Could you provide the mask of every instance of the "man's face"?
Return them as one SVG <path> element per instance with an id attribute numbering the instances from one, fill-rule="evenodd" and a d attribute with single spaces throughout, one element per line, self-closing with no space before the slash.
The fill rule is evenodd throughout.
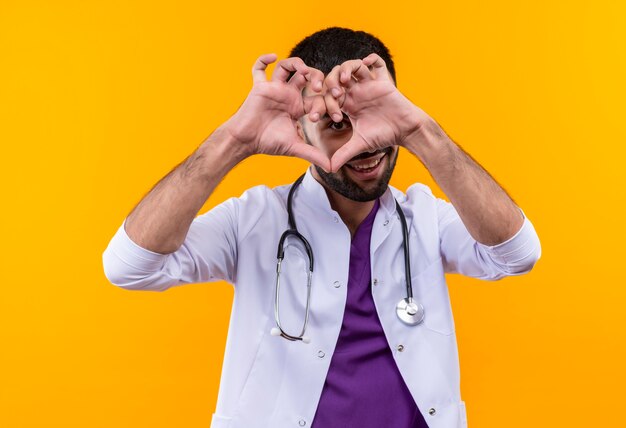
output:
<path id="1" fill-rule="evenodd" d="M 377 151 L 373 153 L 361 153 L 350 160 L 335 173 L 328 173 L 318 166 L 314 165 L 316 171 L 327 187 L 349 199 L 360 202 L 375 200 L 385 192 L 395 166 L 399 150 L 397 144 Z M 349 117 L 344 113 L 343 121 L 335 123 L 327 114 L 317 122 L 312 122 L 306 115 L 298 121 L 302 136 L 306 142 L 322 150 L 330 158 L 342 146 L 350 140 L 353 131 Z"/>

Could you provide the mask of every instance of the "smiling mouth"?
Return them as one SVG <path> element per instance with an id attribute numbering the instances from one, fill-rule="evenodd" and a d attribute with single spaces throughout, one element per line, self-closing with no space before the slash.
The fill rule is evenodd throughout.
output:
<path id="1" fill-rule="evenodd" d="M 358 172 L 369 172 L 375 170 L 386 155 L 392 151 L 392 147 L 388 147 L 383 149 L 380 149 L 372 153 L 368 153 L 368 152 L 357 155 L 354 159 L 344 164 L 351 169 Z"/>

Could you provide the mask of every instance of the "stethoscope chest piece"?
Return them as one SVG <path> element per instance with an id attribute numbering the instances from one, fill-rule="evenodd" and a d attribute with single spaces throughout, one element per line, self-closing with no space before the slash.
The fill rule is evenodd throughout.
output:
<path id="1" fill-rule="evenodd" d="M 400 320 L 406 324 L 411 326 L 419 324 L 423 321 L 424 317 L 424 308 L 421 303 L 417 302 L 411 298 L 404 298 L 400 300 L 396 307 L 396 311 L 398 316 Z"/>

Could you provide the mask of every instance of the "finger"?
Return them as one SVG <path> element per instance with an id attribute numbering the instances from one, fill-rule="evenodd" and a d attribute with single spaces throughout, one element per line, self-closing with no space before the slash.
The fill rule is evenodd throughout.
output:
<path id="1" fill-rule="evenodd" d="M 300 143 L 296 143 L 291 146 L 289 155 L 298 157 L 306 160 L 312 163 L 321 167 L 327 172 L 331 170 L 330 161 L 326 155 L 318 148 L 303 142 Z"/>
<path id="2" fill-rule="evenodd" d="M 350 89 L 353 85 L 359 81 L 372 80 L 373 78 L 367 66 L 363 62 L 362 60 L 351 60 L 343 63 L 340 67 L 340 83 L 346 88 Z"/>
<path id="3" fill-rule="evenodd" d="M 387 69 L 385 61 L 377 54 L 373 53 L 363 59 L 363 63 L 368 67 L 370 67 L 374 75 L 376 80 L 388 80 L 389 78 Z"/>
<path id="4" fill-rule="evenodd" d="M 336 98 L 338 98 L 345 92 L 341 86 L 339 79 L 340 65 L 337 65 L 329 72 L 325 79 L 324 83 L 327 88 L 327 94 L 329 93 Z"/>
<path id="5" fill-rule="evenodd" d="M 252 68 L 253 80 L 254 83 L 262 82 L 267 81 L 266 70 L 267 66 L 272 63 L 276 61 L 277 55 L 272 53 L 270 54 L 265 54 L 259 57 L 254 64 Z"/>
<path id="6" fill-rule="evenodd" d="M 326 112 L 326 107 L 324 99 L 320 94 L 315 96 L 309 96 L 304 98 L 304 108 L 309 117 L 312 122 L 317 122 Z"/>
<path id="7" fill-rule="evenodd" d="M 300 92 L 307 86 L 311 92 L 317 93 L 321 92 L 323 85 L 324 76 L 321 71 L 311 67 L 307 67 L 308 74 L 304 75 L 299 71 L 294 73 L 290 79 L 288 84 L 293 84 Z"/>
<path id="8" fill-rule="evenodd" d="M 312 67 L 308 67 L 309 72 L 308 79 L 309 83 L 308 88 L 314 92 L 318 93 L 322 91 L 323 87 L 324 80 L 325 78 L 323 72 L 317 69 Z"/>
<path id="9" fill-rule="evenodd" d="M 334 122 L 341 122 L 343 119 L 343 114 L 340 107 L 339 102 L 330 92 L 326 92 L 324 96 L 324 100 L 325 106 L 326 111 L 330 117 Z"/>
<path id="10" fill-rule="evenodd" d="M 357 134 L 353 132 L 352 136 L 349 141 L 337 150 L 333 155 L 330 162 L 331 164 L 331 172 L 336 172 L 347 162 L 355 156 L 365 151 L 369 151 L 370 149 L 364 139 Z"/>
<path id="11" fill-rule="evenodd" d="M 301 72 L 296 72 L 290 79 L 288 83 L 288 84 L 292 85 L 301 92 L 306 86 L 308 82 L 307 77 L 300 73 Z"/>
<path id="12" fill-rule="evenodd" d="M 304 62 L 300 58 L 296 57 L 291 57 L 278 62 L 276 67 L 272 75 L 272 81 L 278 81 L 287 82 L 287 81 L 293 72 L 298 72 L 305 76 L 309 75 L 309 69 Z"/>

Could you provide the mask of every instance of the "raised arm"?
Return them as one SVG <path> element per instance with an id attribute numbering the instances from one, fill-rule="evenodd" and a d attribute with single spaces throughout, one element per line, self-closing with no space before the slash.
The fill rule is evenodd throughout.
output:
<path id="1" fill-rule="evenodd" d="M 138 203 L 125 220 L 125 230 L 129 237 L 138 245 L 153 252 L 165 254 L 174 252 L 182 245 L 191 223 L 205 202 L 225 175 L 239 162 L 245 157 L 241 146 L 235 143 L 232 136 L 223 128 L 218 128 L 188 157 L 157 183 L 147 195 Z"/>
<path id="2" fill-rule="evenodd" d="M 347 113 L 352 123 L 353 133 L 351 139 L 334 153 L 331 160 L 332 171 L 337 171 L 347 160 L 364 151 L 371 151 L 391 145 L 400 145 L 418 157 L 453 204 L 440 204 L 440 221 L 443 258 L 447 259 L 450 270 L 490 279 L 509 274 L 518 274 L 528 271 L 540 256 L 540 245 L 532 225 L 502 187 L 468 154 L 450 138 L 434 120 L 409 100 L 396 88 L 383 60 L 375 53 L 363 59 L 347 61 L 330 72 L 325 81 L 333 96 L 327 103 L 328 115 Z"/>
<path id="3" fill-rule="evenodd" d="M 223 204 L 216 212 L 196 218 L 197 213 L 222 179 L 236 164 L 249 156 L 259 153 L 300 157 L 329 170 L 329 160 L 317 149 L 308 145 L 297 136 L 296 121 L 306 113 L 319 116 L 323 105 L 304 101 L 301 94 L 304 87 L 309 85 L 312 93 L 320 93 L 324 75 L 319 71 L 308 67 L 298 58 L 289 58 L 278 62 L 271 79 L 267 80 L 266 67 L 277 59 L 274 54 L 260 56 L 252 68 L 254 85 L 247 98 L 235 114 L 215 131 L 188 157 L 157 183 L 129 214 L 104 254 L 105 275 L 111 280 L 138 288 L 149 286 L 161 289 L 182 278 L 187 282 L 210 280 L 203 273 L 211 272 L 210 266 L 199 266 L 211 262 L 206 254 L 197 254 L 200 250 L 192 244 L 200 241 L 195 235 L 186 241 L 190 245 L 184 246 L 194 220 L 198 232 L 209 233 L 214 236 L 221 231 L 225 237 L 219 257 L 224 259 L 233 238 L 232 233 L 222 230 L 233 226 L 234 204 Z M 169 278 L 158 277 L 160 273 L 166 274 L 169 268 Z"/>
<path id="4" fill-rule="evenodd" d="M 329 161 L 314 148 L 298 140 L 293 122 L 306 113 L 300 93 L 309 78 L 321 88 L 321 76 L 307 66 L 298 58 L 289 58 L 278 63 L 271 81 L 267 81 L 265 70 L 268 65 L 276 60 L 275 54 L 261 56 L 253 66 L 254 87 L 236 114 L 209 136 L 195 152 L 155 185 L 131 212 L 126 221 L 126 231 L 131 239 L 144 248 L 160 253 L 169 253 L 178 249 L 184 240 L 190 224 L 222 178 L 239 162 L 252 154 L 261 153 L 301 157 L 326 168 Z M 296 72 L 288 83 L 287 78 L 291 72 Z"/>

